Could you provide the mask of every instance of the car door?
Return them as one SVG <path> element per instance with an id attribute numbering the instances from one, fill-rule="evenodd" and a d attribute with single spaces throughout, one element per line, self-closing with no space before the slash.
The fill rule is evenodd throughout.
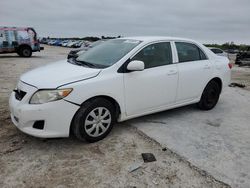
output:
<path id="1" fill-rule="evenodd" d="M 175 42 L 179 63 L 178 64 L 179 76 L 179 80 L 176 101 L 177 103 L 181 103 L 191 101 L 197 99 L 201 94 L 207 83 L 211 77 L 212 73 L 212 68 L 211 63 L 205 54 L 196 44 L 185 42 Z"/>
<path id="2" fill-rule="evenodd" d="M 172 53 L 171 46 L 170 42 L 159 42 L 157 43 L 151 44 L 145 47 L 136 54 L 131 60 L 138 60 L 143 61 L 145 65 L 145 69 L 142 71 L 135 71 L 124 74 L 125 101 L 126 109 L 126 115 L 131 116 L 156 109 L 166 105 L 174 103 L 175 101 L 177 86 L 178 76 L 177 65 L 172 63 Z"/>

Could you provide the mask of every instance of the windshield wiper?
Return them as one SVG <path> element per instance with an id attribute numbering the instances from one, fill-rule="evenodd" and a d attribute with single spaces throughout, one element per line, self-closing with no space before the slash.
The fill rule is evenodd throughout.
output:
<path id="1" fill-rule="evenodd" d="M 80 65 L 85 65 L 89 67 L 96 68 L 97 68 L 99 67 L 94 64 L 84 61 L 80 61 L 75 59 L 75 62 Z"/>
<path id="2" fill-rule="evenodd" d="M 93 68 L 97 68 L 97 66 L 91 63 L 90 63 L 83 61 L 76 60 L 75 58 L 72 58 L 68 59 L 68 62 L 74 64 L 82 66 L 93 67 Z"/>
<path id="3" fill-rule="evenodd" d="M 75 58 L 72 58 L 68 59 L 68 62 L 74 64 L 82 66 L 86 66 L 92 68 L 100 68 L 98 69 L 102 68 L 100 69 L 105 68 L 109 67 L 108 66 L 104 65 L 102 65 L 91 63 L 85 61 L 77 60 Z"/>

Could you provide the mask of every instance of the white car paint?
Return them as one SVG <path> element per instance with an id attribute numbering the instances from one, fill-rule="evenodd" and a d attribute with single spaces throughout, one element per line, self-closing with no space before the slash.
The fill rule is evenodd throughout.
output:
<path id="1" fill-rule="evenodd" d="M 153 69 L 146 69 L 143 71 L 137 72 L 133 72 L 129 74 L 124 74 L 124 92 L 125 96 L 126 116 L 133 116 L 139 112 L 142 113 L 150 111 L 148 110 L 153 110 L 166 105 L 172 104 L 175 102 L 177 83 L 178 83 L 177 66 L 176 64 L 171 64 L 173 65 L 151 68 Z"/>
<path id="2" fill-rule="evenodd" d="M 204 87 L 212 77 L 213 70 L 213 66 L 211 64 L 210 60 L 203 60 L 201 61 L 194 61 L 182 63 L 178 64 L 179 78 L 176 101 L 177 100 L 180 104 L 181 103 L 199 98 L 202 91 L 203 91 Z"/>
<path id="3" fill-rule="evenodd" d="M 74 115 L 82 103 L 93 97 L 100 96 L 107 96 L 115 100 L 118 104 L 120 108 L 120 113 L 118 121 L 122 121 L 136 117 L 169 109 L 194 103 L 199 101 L 203 90 L 208 82 L 215 77 L 221 78 L 223 88 L 230 83 L 230 70 L 228 66 L 228 59 L 217 56 L 207 48 L 201 44 L 192 40 L 188 39 L 165 37 L 128 37 L 127 40 L 138 40 L 142 42 L 138 45 L 113 65 L 104 69 L 88 68 L 72 64 L 62 61 L 44 67 L 38 68 L 22 75 L 17 85 L 17 89 L 27 92 L 24 98 L 20 101 L 15 98 L 15 94 L 13 91 L 9 101 L 12 121 L 20 130 L 28 134 L 39 137 L 65 137 L 69 136 L 70 125 Z M 170 42 L 172 50 L 173 64 L 126 73 L 120 73 L 118 70 L 127 60 L 135 55 L 146 46 L 159 42 Z M 195 44 L 206 54 L 208 60 L 197 61 L 193 62 L 178 63 L 178 55 L 176 50 L 175 43 L 180 41 Z M 43 104 L 29 104 L 30 98 L 36 91 L 44 89 L 53 89 L 73 88 L 73 91 L 66 97 L 60 100 Z M 38 120 L 45 120 L 45 126 L 43 130 L 38 130 L 32 127 L 34 122 Z"/>
<path id="4" fill-rule="evenodd" d="M 72 66 L 72 64 L 68 63 L 67 60 L 63 60 L 58 62 L 46 65 L 37 69 L 35 69 L 24 74 L 20 77 L 20 80 L 24 82 L 34 86 L 38 88 L 49 88 L 53 89 L 65 84 L 66 83 L 78 81 L 88 79 L 97 76 L 100 72 L 102 70 L 96 69 L 88 68 L 81 66 Z M 65 75 L 65 70 L 67 70 L 67 75 Z"/>

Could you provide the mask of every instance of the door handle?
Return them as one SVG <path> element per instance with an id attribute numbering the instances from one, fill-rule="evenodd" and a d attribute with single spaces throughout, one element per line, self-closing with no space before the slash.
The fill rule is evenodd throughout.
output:
<path id="1" fill-rule="evenodd" d="M 177 71 L 175 70 L 171 70 L 166 74 L 169 75 L 173 75 L 177 74 Z"/>
<path id="2" fill-rule="evenodd" d="M 210 69 L 210 67 L 207 63 L 204 67 L 204 69 Z"/>

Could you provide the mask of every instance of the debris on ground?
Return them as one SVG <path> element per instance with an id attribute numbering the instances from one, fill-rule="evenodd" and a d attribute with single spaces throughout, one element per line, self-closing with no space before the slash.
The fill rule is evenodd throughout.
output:
<path id="1" fill-rule="evenodd" d="M 19 148 L 12 148 L 2 153 L 5 154 L 6 154 L 14 152 L 22 149 L 22 147 L 17 147 Z"/>
<path id="2" fill-rule="evenodd" d="M 152 180 L 152 183 L 156 185 L 160 184 L 157 182 L 157 179 L 153 179 L 155 180 Z"/>
<path id="3" fill-rule="evenodd" d="M 142 153 L 142 157 L 145 163 L 149 162 L 153 162 L 157 160 L 156 159 L 155 156 L 151 153 Z"/>
<path id="4" fill-rule="evenodd" d="M 246 86 L 246 85 L 238 83 L 232 83 L 228 86 L 231 87 L 236 87 L 245 88 Z"/>
<path id="5" fill-rule="evenodd" d="M 167 148 L 165 147 L 161 149 L 163 150 L 161 151 L 167 151 Z"/>
<path id="6" fill-rule="evenodd" d="M 166 179 L 169 183 L 173 184 L 176 179 L 178 178 L 176 174 L 177 173 L 175 173 L 168 175 L 166 178 Z"/>
<path id="7" fill-rule="evenodd" d="M 130 166 L 128 171 L 130 172 L 130 173 L 135 171 L 140 168 L 143 164 L 142 162 L 136 162 L 134 163 Z"/>

